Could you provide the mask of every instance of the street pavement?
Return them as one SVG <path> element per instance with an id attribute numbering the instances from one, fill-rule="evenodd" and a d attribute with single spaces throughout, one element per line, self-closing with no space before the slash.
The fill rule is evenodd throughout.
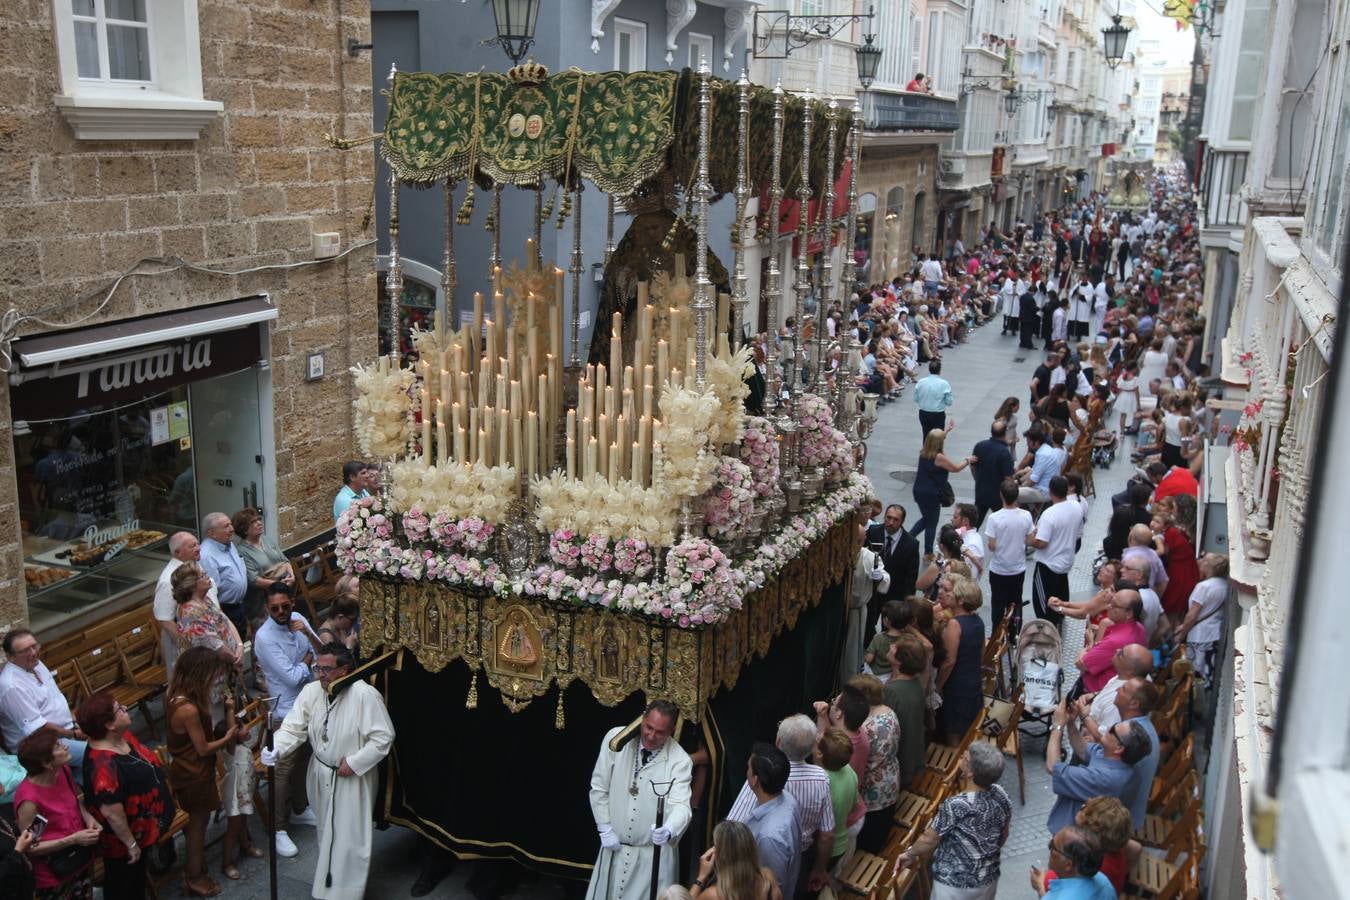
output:
<path id="1" fill-rule="evenodd" d="M 996 322 L 976 330 L 965 345 L 945 351 L 943 376 L 952 384 L 954 403 L 947 416 L 957 424 L 947 439 L 948 456 L 963 455 L 986 436 L 997 406 L 1008 396 L 1022 397 L 1021 430 L 1026 430 L 1026 391 L 1040 351 L 1019 350 L 1015 336 L 1000 337 Z M 1001 783 L 1013 801 L 1014 821 L 1003 857 L 998 897 L 1029 897 L 1028 868 L 1046 865 L 1048 834 L 1044 821 L 1054 799 L 1044 764 L 1044 738 L 1023 736 L 1026 803 L 1019 803 L 1016 765 L 1010 757 Z M 883 502 L 904 504 L 911 524 L 919 515 L 912 496 L 912 484 L 922 440 L 911 385 L 899 400 L 879 408 L 877 425 L 868 442 L 867 472 Z M 393 827 L 377 832 L 367 896 L 390 899 L 407 897 L 420 865 L 419 839 L 406 828 Z M 1112 468 L 1095 472 L 1096 494 L 1071 578 L 1072 600 L 1084 599 L 1092 593 L 1092 562 L 1107 527 L 1110 494 L 1121 490 L 1133 470 L 1123 448 Z M 292 826 L 289 833 L 301 852 L 296 858 L 279 860 L 279 898 L 308 897 L 317 853 L 314 828 Z M 222 826 L 213 823 L 208 851 L 209 868 L 224 888 L 222 898 L 260 900 L 269 896 L 266 860 L 246 860 L 239 865 L 245 879 L 231 883 L 219 875 L 219 846 L 214 842 Z M 504 900 L 553 900 L 567 895 L 562 884 L 521 873 L 521 883 L 494 893 Z M 465 900 L 476 896 L 468 889 L 468 880 L 482 863 L 462 860 L 429 896 Z M 1082 623 L 1068 618 L 1065 629 L 1066 686 L 1077 678 L 1070 662 L 1082 642 Z M 973 481 L 968 470 L 952 476 L 957 502 L 973 501 Z M 251 822 L 255 842 L 264 838 L 256 817 Z M 573 797 L 584 797 L 584 786 L 576 786 Z M 988 627 L 988 606 L 982 611 Z"/>

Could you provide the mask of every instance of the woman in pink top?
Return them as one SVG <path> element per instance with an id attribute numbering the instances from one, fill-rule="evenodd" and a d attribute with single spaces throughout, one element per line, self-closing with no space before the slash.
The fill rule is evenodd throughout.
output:
<path id="1" fill-rule="evenodd" d="M 29 830 L 39 814 L 47 820 L 39 840 L 32 844 L 28 852 L 32 864 L 37 888 L 36 897 L 46 900 L 73 898 L 87 900 L 93 896 L 92 873 L 93 847 L 98 841 L 101 829 L 91 815 L 80 806 L 69 767 L 70 753 L 64 742 L 54 732 L 44 729 L 28 736 L 17 747 L 17 756 L 29 776 L 17 787 L 15 795 L 15 814 L 20 831 Z M 63 874 L 58 874 L 50 862 L 53 856 L 62 861 L 58 864 Z M 77 856 L 82 859 L 67 862 L 66 857 Z"/>

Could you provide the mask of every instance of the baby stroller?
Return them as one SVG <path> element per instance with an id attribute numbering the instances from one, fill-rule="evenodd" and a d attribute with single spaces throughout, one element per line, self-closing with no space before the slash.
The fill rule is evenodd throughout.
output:
<path id="1" fill-rule="evenodd" d="M 1119 438 L 1115 431 L 1109 430 L 1103 430 L 1097 432 L 1093 437 L 1093 445 L 1091 453 L 1091 464 L 1097 468 L 1108 468 L 1114 461 L 1119 445 Z"/>
<path id="2" fill-rule="evenodd" d="M 1024 706 L 1022 716 L 1022 723 L 1035 722 L 1045 729 L 1036 736 L 1048 735 L 1053 712 L 1062 699 L 1063 673 L 1061 665 L 1062 639 L 1056 626 L 1047 620 L 1037 618 L 1027 622 L 1022 628 L 1017 643 L 1016 655 L 1017 677 L 1023 687 Z"/>

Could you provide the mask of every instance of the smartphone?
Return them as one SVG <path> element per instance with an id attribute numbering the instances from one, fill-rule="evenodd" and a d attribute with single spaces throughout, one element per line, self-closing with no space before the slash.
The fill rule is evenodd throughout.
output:
<path id="1" fill-rule="evenodd" d="M 48 822 L 47 818 L 40 814 L 35 814 L 33 822 L 30 825 L 28 830 L 32 833 L 34 842 L 39 841 L 44 832 Z"/>

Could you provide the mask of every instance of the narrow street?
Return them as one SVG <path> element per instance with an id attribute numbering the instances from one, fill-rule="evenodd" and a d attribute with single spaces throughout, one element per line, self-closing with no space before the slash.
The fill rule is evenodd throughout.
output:
<path id="1" fill-rule="evenodd" d="M 1015 337 L 1000 337 L 996 322 L 977 330 L 965 345 L 945 352 L 943 375 L 952 385 L 954 404 L 947 415 L 957 423 L 947 440 L 947 455 L 961 456 L 986 436 L 997 407 L 1010 395 L 1022 399 L 1023 410 L 1019 415 L 1020 431 L 1025 432 L 1027 388 L 1041 351 L 1018 349 Z M 1010 757 L 1001 783 L 1014 802 L 1014 822 L 1004 851 L 998 897 L 1029 897 L 1028 867 L 1046 865 L 1048 834 L 1045 822 L 1054 798 L 1044 766 L 1044 737 L 1022 737 L 1026 803 L 1019 804 L 1016 762 Z M 866 470 L 884 503 L 900 502 L 907 508 L 907 521 L 913 523 L 918 513 L 910 491 L 922 441 L 911 387 L 900 400 L 881 408 L 869 448 Z M 1132 442 L 1125 443 L 1111 468 L 1094 472 L 1096 494 L 1071 576 L 1072 600 L 1083 600 L 1092 592 L 1092 565 L 1110 517 L 1110 495 L 1123 489 L 1134 468 L 1128 463 Z M 1071 663 L 1082 643 L 1082 621 L 1066 618 L 1064 647 L 1066 687 L 1077 678 Z M 973 479 L 968 470 L 951 476 L 957 502 L 973 501 Z M 988 629 L 988 606 L 981 611 Z M 1029 607 L 1024 616 L 1029 620 L 1032 614 Z"/>

